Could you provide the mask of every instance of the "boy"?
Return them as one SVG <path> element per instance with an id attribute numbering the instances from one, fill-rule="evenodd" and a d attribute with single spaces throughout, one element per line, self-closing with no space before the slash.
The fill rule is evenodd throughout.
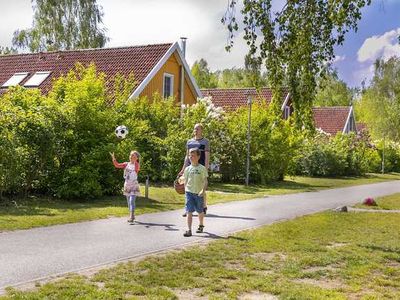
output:
<path id="1" fill-rule="evenodd" d="M 202 234 L 204 226 L 203 224 L 204 220 L 204 195 L 207 185 L 207 176 L 208 178 L 207 169 L 203 165 L 199 164 L 200 154 L 200 149 L 196 148 L 189 149 L 189 157 L 191 165 L 187 166 L 184 171 L 186 204 L 188 230 L 184 234 L 185 237 L 189 237 L 192 236 L 192 222 L 193 212 L 196 211 L 199 217 L 199 226 L 196 232 Z"/>

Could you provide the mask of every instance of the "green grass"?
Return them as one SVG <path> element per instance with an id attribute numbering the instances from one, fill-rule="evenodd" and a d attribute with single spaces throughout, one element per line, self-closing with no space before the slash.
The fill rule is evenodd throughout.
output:
<path id="1" fill-rule="evenodd" d="M 354 206 L 358 208 L 368 209 L 389 210 L 400 210 L 400 193 L 396 193 L 398 194 L 388 195 L 390 196 L 380 197 L 375 199 L 377 206 L 369 206 L 361 204 L 358 204 Z"/>
<path id="2" fill-rule="evenodd" d="M 365 213 L 345 213 L 325 212 L 263 227 L 216 240 L 206 245 L 196 245 L 185 250 L 152 256 L 138 262 L 121 263 L 111 268 L 102 270 L 90 277 L 74 275 L 56 282 L 44 284 L 33 291 L 23 292 L 8 288 L 8 295 L 0 299 L 172 299 L 185 296 L 189 299 L 199 296 L 206 296 L 210 299 L 234 299 L 247 294 L 274 295 L 281 299 L 400 299 L 400 214 Z"/>
<path id="3" fill-rule="evenodd" d="M 127 215 L 126 200 L 122 195 L 112 197 L 104 197 L 94 200 L 68 201 L 56 199 L 30 197 L 26 199 L 14 199 L 14 203 L 8 202 L 0 203 L 0 231 L 21 229 L 77 222 L 112 217 L 119 217 Z M 364 177 L 327 178 L 287 177 L 285 181 L 273 183 L 263 186 L 247 186 L 236 184 L 212 184 L 208 193 L 208 203 L 210 204 L 248 199 L 272 195 L 311 191 L 332 188 L 394 180 L 400 180 L 400 174 L 370 174 Z M 178 194 L 170 187 L 151 187 L 149 193 L 149 199 L 139 198 L 137 202 L 137 214 L 148 213 L 183 208 L 184 202 L 184 197 Z M 141 191 L 144 192 L 144 186 Z"/>

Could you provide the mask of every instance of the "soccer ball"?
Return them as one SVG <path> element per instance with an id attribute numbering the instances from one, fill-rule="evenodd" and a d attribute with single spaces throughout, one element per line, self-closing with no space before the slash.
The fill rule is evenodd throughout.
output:
<path id="1" fill-rule="evenodd" d="M 120 139 L 124 139 L 128 133 L 129 132 L 126 126 L 122 125 L 116 127 L 115 132 L 116 136 Z"/>

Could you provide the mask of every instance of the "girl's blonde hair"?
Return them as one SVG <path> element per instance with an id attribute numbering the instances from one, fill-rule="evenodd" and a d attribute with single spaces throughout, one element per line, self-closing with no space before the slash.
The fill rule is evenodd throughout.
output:
<path id="1" fill-rule="evenodd" d="M 138 163 L 140 159 L 140 155 L 138 151 L 134 150 L 133 149 L 130 153 L 130 156 L 134 154 L 136 155 L 137 159 Z"/>

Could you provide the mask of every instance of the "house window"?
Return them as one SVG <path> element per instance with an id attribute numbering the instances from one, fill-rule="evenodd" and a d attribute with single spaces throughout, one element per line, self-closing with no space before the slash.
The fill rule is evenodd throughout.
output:
<path id="1" fill-rule="evenodd" d="M 27 77 L 29 73 L 27 72 L 18 72 L 20 73 L 16 73 L 2 85 L 2 87 L 6 87 L 15 86 L 19 84 L 21 82 Z"/>
<path id="2" fill-rule="evenodd" d="M 286 121 L 290 116 L 290 106 L 285 106 L 284 108 L 283 117 Z"/>
<path id="3" fill-rule="evenodd" d="M 164 98 L 169 98 L 167 97 L 173 96 L 173 85 L 174 77 L 172 74 L 164 73 L 163 88 L 163 94 Z"/>
<path id="4" fill-rule="evenodd" d="M 35 87 L 33 86 L 38 86 L 49 76 L 51 72 L 47 71 L 43 72 L 37 72 L 30 78 L 28 80 L 24 85 L 25 86 L 30 87 L 28 86 Z"/>

